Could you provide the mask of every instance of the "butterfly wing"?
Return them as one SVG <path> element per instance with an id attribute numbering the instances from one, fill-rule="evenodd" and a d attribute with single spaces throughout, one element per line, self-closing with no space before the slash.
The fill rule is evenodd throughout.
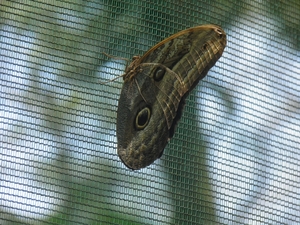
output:
<path id="1" fill-rule="evenodd" d="M 138 65 L 125 80 L 120 96 L 117 117 L 118 154 L 126 166 L 133 169 L 139 169 L 149 165 L 162 155 L 164 149 L 168 141 L 173 135 L 176 123 L 180 118 L 186 96 L 205 75 L 221 56 L 226 45 L 226 36 L 224 31 L 220 27 L 213 25 L 206 25 L 188 29 L 175 34 L 154 46 L 142 57 L 135 60 L 134 65 Z"/>

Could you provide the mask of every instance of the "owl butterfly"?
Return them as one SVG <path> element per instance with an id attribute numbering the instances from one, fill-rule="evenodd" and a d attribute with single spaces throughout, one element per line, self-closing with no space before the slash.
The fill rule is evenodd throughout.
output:
<path id="1" fill-rule="evenodd" d="M 160 158 L 166 145 L 174 133 L 176 125 L 181 116 L 185 100 L 188 94 L 207 73 L 221 56 L 226 45 L 226 34 L 219 26 L 213 25 L 204 25 L 187 29 L 179 32 L 162 41 L 153 47 L 142 56 L 134 56 L 132 61 L 125 71 L 124 77 L 124 81 L 118 105 L 117 116 L 117 128 L 118 154 L 120 158 L 126 166 L 134 170 L 143 168 L 151 164 L 158 158 Z"/>

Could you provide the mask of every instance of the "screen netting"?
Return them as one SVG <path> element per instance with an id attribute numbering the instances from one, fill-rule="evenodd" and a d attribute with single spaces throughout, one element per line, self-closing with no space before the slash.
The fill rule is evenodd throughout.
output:
<path id="1" fill-rule="evenodd" d="M 300 37 L 300 1 L 246 0 L 242 1 L 202 0 L 187 1 L 135 0 L 122 1 L 110 0 L 82 0 L 33 1 L 1 0 L 0 5 L 0 95 L 0 158 L 1 162 L 0 185 L 0 224 L 242 224 L 300 224 L 300 128 Z M 126 168 L 117 156 L 116 123 L 116 112 L 123 79 L 108 81 L 123 74 L 127 61 L 108 57 L 104 53 L 119 57 L 130 59 L 135 55 L 141 55 L 156 43 L 181 30 L 202 24 L 218 24 L 225 30 L 227 35 L 227 46 L 222 57 L 187 98 L 185 109 L 174 136 L 167 146 L 162 157 L 147 168 L 135 171 Z"/>

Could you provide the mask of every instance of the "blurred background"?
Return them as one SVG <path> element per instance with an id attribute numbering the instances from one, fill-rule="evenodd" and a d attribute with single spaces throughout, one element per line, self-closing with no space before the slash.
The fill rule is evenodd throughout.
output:
<path id="1" fill-rule="evenodd" d="M 174 1 L 116 0 L 63 0 L 53 1 L 39 0 L 33 1 L 1 0 L 0 5 L 0 132 L 0 224 L 209 224 L 300 224 L 300 91 L 300 4 L 298 0 L 282 1 L 260 0 L 229 1 L 215 0 Z M 169 142 L 162 157 L 149 167 L 138 171 L 131 171 L 123 165 L 117 155 L 116 144 L 116 112 L 123 78 L 104 83 L 123 74 L 128 61 L 106 57 L 102 52 L 129 60 L 136 55 L 142 55 L 151 47 L 165 38 L 181 30 L 203 24 L 218 24 L 227 32 L 227 46 L 222 57 L 187 98 L 184 112 L 173 139 Z"/>

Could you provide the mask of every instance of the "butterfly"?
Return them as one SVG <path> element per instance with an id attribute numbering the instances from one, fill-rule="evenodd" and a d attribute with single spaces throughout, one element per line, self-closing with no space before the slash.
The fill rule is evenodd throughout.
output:
<path id="1" fill-rule="evenodd" d="M 181 116 L 185 101 L 188 94 L 198 83 L 201 79 L 205 77 L 208 71 L 217 61 L 221 56 L 226 45 L 226 34 L 218 25 L 202 25 L 181 31 L 169 37 L 155 45 L 142 56 L 134 56 L 132 61 L 126 69 L 123 77 L 124 81 L 118 104 L 117 117 L 117 138 L 118 144 L 117 151 L 120 158 L 127 167 L 135 170 L 143 168 L 149 165 L 162 156 L 165 147 L 174 134 L 176 125 Z"/>

